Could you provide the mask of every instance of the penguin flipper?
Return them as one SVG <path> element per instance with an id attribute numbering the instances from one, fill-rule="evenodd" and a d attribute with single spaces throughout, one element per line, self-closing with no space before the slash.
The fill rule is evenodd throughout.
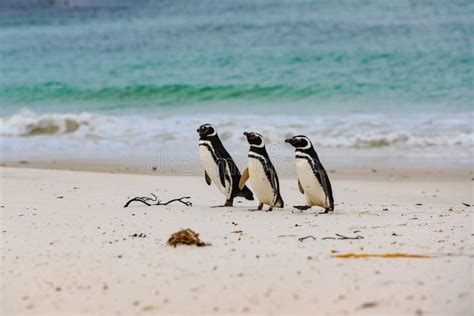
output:
<path id="1" fill-rule="evenodd" d="M 326 203 L 328 204 L 328 208 L 333 209 L 334 209 L 334 201 L 331 184 L 328 176 L 326 172 L 322 166 L 320 165 L 317 170 L 316 174 L 317 178 L 321 185 L 326 196 Z"/>
<path id="2" fill-rule="evenodd" d="M 274 165 L 270 165 L 270 168 L 267 174 L 268 177 L 269 175 L 271 185 L 273 189 L 276 193 L 274 204 L 273 206 L 283 208 L 284 206 L 284 202 L 281 196 L 279 186 L 279 182 L 278 177 L 276 171 L 273 166 Z"/>
<path id="3" fill-rule="evenodd" d="M 301 194 L 304 194 L 304 190 L 299 180 L 298 181 L 298 187 Z"/>
<path id="4" fill-rule="evenodd" d="M 211 185 L 211 180 L 207 173 L 207 171 L 205 171 L 204 176 L 205 176 L 205 180 L 208 185 Z"/>
<path id="5" fill-rule="evenodd" d="M 240 178 L 239 185 L 239 189 L 242 190 L 244 188 L 245 184 L 247 181 L 249 177 L 249 172 L 247 167 L 243 172 Z"/>
<path id="6" fill-rule="evenodd" d="M 225 187 L 225 174 L 226 164 L 225 160 L 219 160 L 218 163 L 219 174 L 221 185 L 222 183 L 222 187 Z"/>
<path id="7" fill-rule="evenodd" d="M 283 208 L 284 206 L 284 202 L 280 194 L 279 193 L 276 199 L 275 204 L 274 206 L 276 207 Z"/>
<path id="8" fill-rule="evenodd" d="M 279 181 L 275 170 L 272 165 L 267 173 L 267 177 L 269 177 L 270 182 L 271 186 L 275 192 L 277 192 L 278 196 L 280 194 L 279 185 Z"/>

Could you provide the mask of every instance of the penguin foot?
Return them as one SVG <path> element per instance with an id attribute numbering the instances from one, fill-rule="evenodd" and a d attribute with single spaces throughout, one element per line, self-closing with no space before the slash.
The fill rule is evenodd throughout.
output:
<path id="1" fill-rule="evenodd" d="M 298 206 L 294 206 L 294 208 L 299 209 L 297 210 L 303 211 L 308 209 L 312 207 L 310 206 L 305 205 L 302 205 Z"/>
<path id="2" fill-rule="evenodd" d="M 267 211 L 267 212 L 271 212 L 273 209 L 274 208 L 270 206 Z"/>
<path id="3" fill-rule="evenodd" d="M 324 212 L 320 212 L 319 214 L 327 214 L 332 211 L 333 211 L 333 209 L 327 208 L 326 208 Z"/>
<path id="4" fill-rule="evenodd" d="M 228 201 L 227 199 L 224 205 L 211 206 L 211 208 L 226 207 L 232 207 L 233 205 L 233 200 L 229 199 Z"/>

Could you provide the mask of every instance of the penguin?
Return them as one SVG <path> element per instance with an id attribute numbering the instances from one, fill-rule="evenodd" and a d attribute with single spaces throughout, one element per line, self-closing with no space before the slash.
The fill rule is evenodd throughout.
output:
<path id="1" fill-rule="evenodd" d="M 227 152 L 218 136 L 216 129 L 210 124 L 202 124 L 197 130 L 199 137 L 199 144 L 200 158 L 205 170 L 204 174 L 206 183 L 209 185 L 213 182 L 216 187 L 223 193 L 226 199 L 225 204 L 221 207 L 228 207 L 233 206 L 233 199 L 236 197 L 242 197 L 248 200 L 254 200 L 253 194 L 248 187 L 244 186 L 239 189 L 239 182 L 241 175 L 239 170 L 229 153 Z"/>
<path id="2" fill-rule="evenodd" d="M 272 211 L 273 207 L 283 208 L 284 204 L 280 191 L 279 180 L 275 169 L 271 162 L 266 150 L 264 140 L 260 134 L 251 132 L 244 132 L 250 146 L 248 157 L 248 167 L 243 173 L 240 181 L 239 182 L 239 187 L 243 187 L 249 178 L 259 201 L 259 204 L 257 210 L 263 210 L 263 204 L 269 205 L 268 211 Z"/>
<path id="3" fill-rule="evenodd" d="M 313 206 L 318 206 L 325 209 L 324 214 L 334 210 L 334 199 L 331 184 L 328 175 L 320 161 L 316 152 L 311 142 L 306 136 L 298 135 L 284 141 L 295 147 L 295 156 L 298 179 L 298 187 L 300 192 L 306 196 L 306 205 L 294 207 L 302 211 L 312 207 Z"/>

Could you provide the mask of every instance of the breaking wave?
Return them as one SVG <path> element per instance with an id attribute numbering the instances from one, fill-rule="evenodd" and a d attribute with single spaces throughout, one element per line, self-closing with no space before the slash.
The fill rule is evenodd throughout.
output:
<path id="1" fill-rule="evenodd" d="M 223 141 L 237 145 L 246 145 L 242 135 L 243 131 L 252 130 L 259 131 L 267 138 L 267 142 L 281 142 L 287 137 L 297 134 L 305 134 L 310 137 L 315 145 L 323 147 L 352 148 L 356 149 L 394 147 L 400 148 L 423 147 L 464 146 L 470 148 L 474 145 L 474 137 L 470 117 L 465 115 L 433 116 L 424 115 L 396 118 L 383 115 L 369 114 L 352 115 L 350 119 L 328 115 L 323 117 L 275 116 L 226 115 L 166 116 L 155 115 L 150 117 L 141 115 L 114 116 L 88 113 L 72 114 L 49 113 L 39 114 L 24 109 L 16 115 L 0 118 L 0 137 L 11 140 L 22 138 L 57 138 L 65 142 L 69 139 L 81 139 L 86 142 L 99 140 L 103 142 L 129 144 L 153 143 L 157 145 L 169 143 L 192 144 L 196 139 L 195 128 L 206 121 L 215 124 Z"/>

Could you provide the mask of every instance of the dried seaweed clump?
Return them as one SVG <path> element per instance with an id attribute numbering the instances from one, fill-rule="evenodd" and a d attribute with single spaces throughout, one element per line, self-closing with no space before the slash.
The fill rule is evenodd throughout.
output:
<path id="1" fill-rule="evenodd" d="M 171 236 L 168 240 L 168 244 L 175 247 L 180 244 L 191 245 L 195 245 L 199 247 L 202 247 L 210 245 L 210 244 L 204 242 L 199 239 L 199 234 L 190 229 L 184 229 L 171 235 Z"/>
<path id="2" fill-rule="evenodd" d="M 424 255 L 413 254 L 399 253 L 374 254 L 366 254 L 346 253 L 348 254 L 343 254 L 335 255 L 332 257 L 339 258 L 368 258 L 372 257 L 383 258 L 432 258 L 432 256 Z"/>

